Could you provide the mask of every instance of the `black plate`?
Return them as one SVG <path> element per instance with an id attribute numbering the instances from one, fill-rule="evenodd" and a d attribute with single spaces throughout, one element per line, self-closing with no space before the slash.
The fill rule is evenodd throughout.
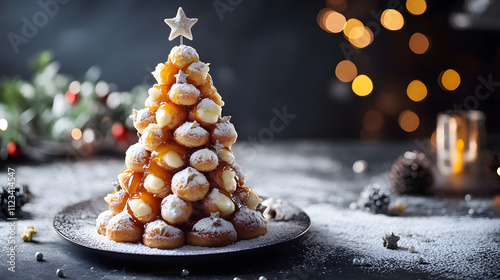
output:
<path id="1" fill-rule="evenodd" d="M 169 250 L 153 249 L 138 243 L 134 244 L 130 243 L 119 243 L 109 240 L 105 237 L 97 233 L 95 225 L 96 217 L 103 211 L 107 209 L 107 203 L 101 198 L 97 198 L 68 206 L 54 216 L 53 225 L 57 233 L 65 239 L 73 243 L 95 251 L 118 257 L 132 257 L 135 259 L 152 260 L 206 259 L 214 257 L 224 257 L 244 252 L 245 254 L 288 242 L 301 236 L 310 228 L 310 218 L 298 207 L 290 204 L 295 210 L 296 214 L 290 220 L 284 221 L 278 221 L 271 219 L 268 222 L 268 232 L 263 236 L 254 239 L 238 241 L 234 244 L 225 247 L 215 248 L 211 248 L 192 246 L 187 245 L 177 249 Z"/>

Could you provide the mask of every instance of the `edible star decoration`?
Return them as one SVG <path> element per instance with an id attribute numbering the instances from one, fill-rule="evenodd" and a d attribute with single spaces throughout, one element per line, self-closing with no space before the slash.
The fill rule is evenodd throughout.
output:
<path id="1" fill-rule="evenodd" d="M 188 74 L 184 74 L 182 70 L 179 70 L 178 74 L 176 74 L 174 75 L 176 79 L 176 83 L 187 83 L 187 82 L 186 78 L 190 76 Z"/>
<path id="2" fill-rule="evenodd" d="M 177 14 L 174 18 L 164 20 L 167 25 L 171 28 L 171 32 L 168 39 L 171 41 L 172 40 L 179 36 L 182 36 L 188 39 L 192 41 L 193 37 L 191 31 L 192 26 L 199 20 L 196 18 L 187 18 L 182 8 L 183 7 L 179 7 Z"/>
<path id="3" fill-rule="evenodd" d="M 391 235 L 384 235 L 386 236 L 382 237 L 383 241 L 383 246 L 387 248 L 388 249 L 397 249 L 398 247 L 397 243 L 401 237 L 394 235 L 394 233 L 391 233 Z"/>

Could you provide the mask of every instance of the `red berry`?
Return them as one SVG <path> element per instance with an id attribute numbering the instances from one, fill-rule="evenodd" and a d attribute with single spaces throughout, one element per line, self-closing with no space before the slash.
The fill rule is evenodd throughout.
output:
<path id="1" fill-rule="evenodd" d="M 111 129 L 111 132 L 114 138 L 118 141 L 128 141 L 129 139 L 129 131 L 125 128 L 123 124 L 119 122 L 115 122 L 117 123 L 114 123 Z"/>
<path id="2" fill-rule="evenodd" d="M 74 93 L 68 90 L 65 95 L 65 97 L 68 103 L 70 103 L 72 105 L 76 104 L 78 102 L 79 98 L 79 94 Z"/>
<path id="3" fill-rule="evenodd" d="M 21 150 L 19 146 L 16 142 L 12 141 L 10 141 L 7 145 L 7 151 L 9 155 L 9 156 L 16 157 L 20 156 L 21 152 Z"/>

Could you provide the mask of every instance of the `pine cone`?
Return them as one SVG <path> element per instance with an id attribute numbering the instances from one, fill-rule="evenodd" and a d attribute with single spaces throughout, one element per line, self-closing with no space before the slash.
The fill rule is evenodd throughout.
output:
<path id="1" fill-rule="evenodd" d="M 370 210 L 372 212 L 378 214 L 383 214 L 387 213 L 390 202 L 390 198 L 391 194 L 390 190 L 383 187 L 376 183 L 366 186 L 365 189 L 361 193 L 357 203 L 359 207 Z"/>
<path id="2" fill-rule="evenodd" d="M 404 194 L 425 194 L 430 186 L 433 184 L 434 178 L 431 168 L 431 161 L 424 153 L 413 150 L 414 151 L 407 151 L 403 154 L 399 156 L 393 164 L 390 172 L 389 173 L 389 180 L 392 187 L 397 193 Z"/>
<path id="3" fill-rule="evenodd" d="M 494 180 L 497 186 L 500 186 L 500 176 L 499 172 L 500 166 L 500 151 L 494 151 L 491 155 L 487 161 L 486 165 L 487 171 L 492 177 Z"/>

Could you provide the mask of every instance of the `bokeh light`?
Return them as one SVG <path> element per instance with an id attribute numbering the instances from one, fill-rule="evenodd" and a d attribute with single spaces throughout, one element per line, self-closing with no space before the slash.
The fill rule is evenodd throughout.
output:
<path id="1" fill-rule="evenodd" d="M 97 83 L 95 89 L 96 94 L 100 97 L 103 97 L 107 95 L 109 91 L 109 86 L 105 81 L 101 81 Z"/>
<path id="2" fill-rule="evenodd" d="M 322 8 L 318 13 L 317 18 L 317 22 L 319 26 L 323 29 L 327 31 L 325 24 L 325 20 L 328 15 L 329 14 L 334 12 L 334 11 L 328 8 Z"/>
<path id="3" fill-rule="evenodd" d="M 402 28 L 404 24 L 404 19 L 401 13 L 398 11 L 394 9 L 387 9 L 382 13 L 380 21 L 385 28 L 389 30 L 394 31 L 398 30 Z"/>
<path id="4" fill-rule="evenodd" d="M 368 76 L 364 75 L 358 75 L 353 81 L 352 85 L 352 89 L 356 95 L 360 96 L 364 96 L 368 95 L 372 92 L 373 88 L 373 84 L 371 80 Z"/>
<path id="5" fill-rule="evenodd" d="M 363 118 L 363 128 L 369 131 L 377 131 L 381 129 L 383 127 L 384 121 L 383 115 L 378 111 L 376 110 L 370 110 L 365 113 L 365 114 Z"/>
<path id="6" fill-rule="evenodd" d="M 408 11 L 409 12 L 414 15 L 420 15 L 424 13 L 427 9 L 427 4 L 425 0 L 407 0 L 406 3 L 406 8 Z"/>
<path id="7" fill-rule="evenodd" d="M 412 132 L 416 130 L 419 126 L 420 124 L 419 116 L 410 110 L 406 110 L 399 115 L 399 117 L 398 121 L 400 126 L 404 131 L 408 132 Z"/>
<path id="8" fill-rule="evenodd" d="M 460 76 L 456 71 L 452 69 L 448 69 L 440 74 L 438 80 L 438 82 L 441 88 L 448 91 L 452 91 L 456 89 L 457 89 L 460 84 L 461 80 Z"/>
<path id="9" fill-rule="evenodd" d="M 344 60 L 340 62 L 339 62 L 335 70 L 335 74 L 338 79 L 343 82 L 349 82 L 353 80 L 357 75 L 357 69 L 355 65 L 355 64 L 348 60 Z"/>
<path id="10" fill-rule="evenodd" d="M 71 135 L 73 139 L 78 140 L 82 137 L 82 132 L 79 128 L 75 128 L 71 131 Z"/>
<path id="11" fill-rule="evenodd" d="M 361 32 L 355 32 L 351 34 L 352 30 L 357 27 L 364 28 L 364 26 L 362 22 L 357 19 L 353 18 L 352 18 L 348 20 L 347 21 L 343 29 L 345 37 L 348 38 L 352 38 L 350 37 L 356 38 L 356 36 L 362 36 Z"/>
<path id="12" fill-rule="evenodd" d="M 79 81 L 72 81 L 69 86 L 68 90 L 75 94 L 76 94 L 80 93 L 81 89 L 81 85 Z"/>
<path id="13" fill-rule="evenodd" d="M 356 26 L 351 30 L 349 38 L 349 42 L 355 47 L 359 49 L 366 47 L 373 42 L 373 38 L 374 38 L 372 31 L 367 27 L 362 27 Z"/>
<path id="14" fill-rule="evenodd" d="M 325 24 L 325 29 L 330 32 L 333 33 L 337 33 L 342 32 L 346 23 L 346 19 L 342 14 L 333 11 L 326 14 L 324 22 Z"/>
<path id="15" fill-rule="evenodd" d="M 427 94 L 427 88 L 424 83 L 419 80 L 412 80 L 414 81 L 410 82 L 407 88 L 407 96 L 413 101 L 418 102 L 426 98 Z"/>
<path id="16" fill-rule="evenodd" d="M 0 130 L 5 131 L 7 130 L 8 126 L 8 122 L 5 118 L 1 118 L 3 119 L 0 119 Z"/>
<path id="17" fill-rule="evenodd" d="M 431 135 L 430 140 L 431 143 L 434 148 L 438 147 L 437 146 L 437 134 L 435 130 Z"/>
<path id="18" fill-rule="evenodd" d="M 403 103 L 404 89 L 400 88 L 400 87 L 393 84 L 385 84 L 380 90 L 376 97 L 375 104 L 377 109 L 381 111 L 385 115 L 396 116 L 400 113 L 402 109 L 400 107 Z"/>
<path id="19" fill-rule="evenodd" d="M 413 52 L 417 54 L 423 54 L 427 52 L 429 48 L 429 42 L 428 38 L 424 35 L 420 33 L 416 32 L 411 37 L 409 41 L 409 46 L 412 52 Z"/>
<path id="20" fill-rule="evenodd" d="M 497 173 L 499 177 L 500 175 L 500 166 L 497 170 Z"/>

